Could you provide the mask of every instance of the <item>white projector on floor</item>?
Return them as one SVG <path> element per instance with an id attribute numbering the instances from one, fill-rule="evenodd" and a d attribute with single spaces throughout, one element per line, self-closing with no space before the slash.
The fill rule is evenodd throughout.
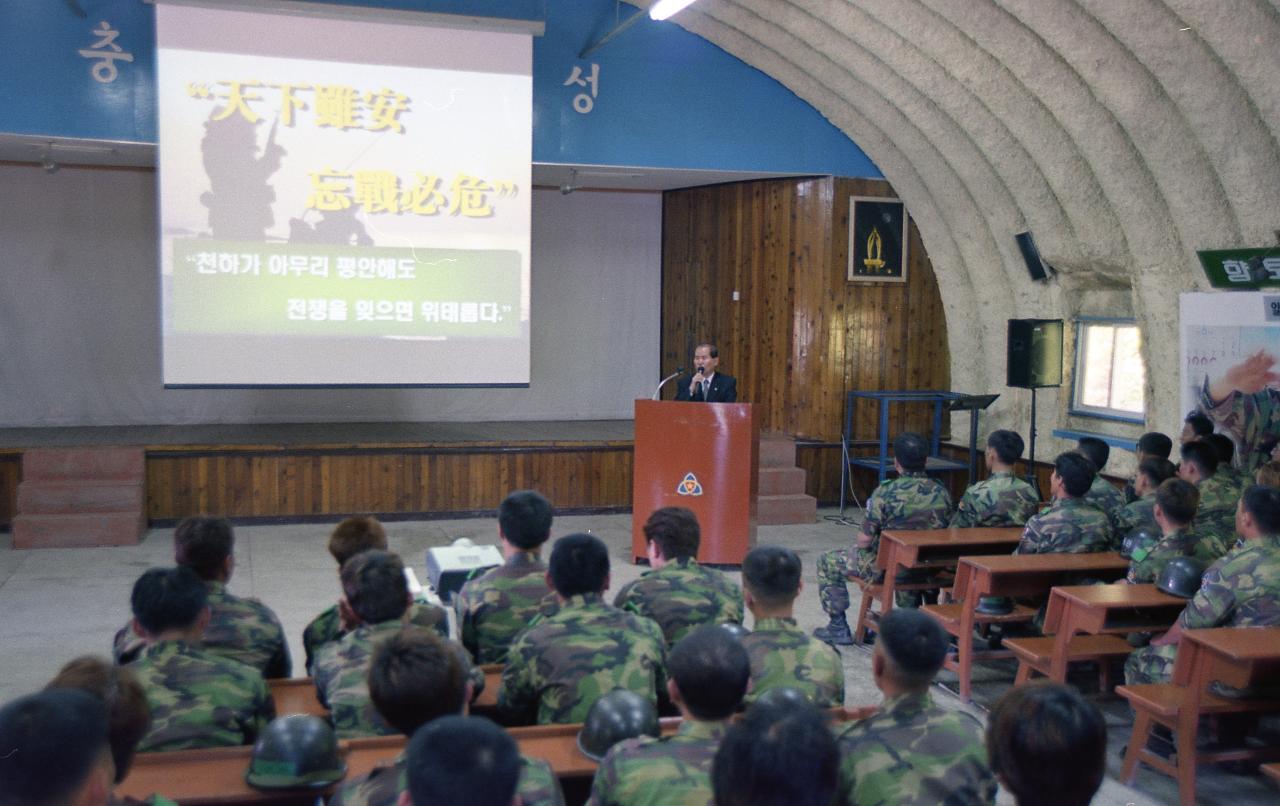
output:
<path id="1" fill-rule="evenodd" d="M 450 546 L 427 549 L 426 564 L 431 584 L 441 599 L 448 602 L 472 574 L 502 565 L 503 559 L 501 552 L 495 545 L 476 546 L 468 538 L 460 538 Z"/>

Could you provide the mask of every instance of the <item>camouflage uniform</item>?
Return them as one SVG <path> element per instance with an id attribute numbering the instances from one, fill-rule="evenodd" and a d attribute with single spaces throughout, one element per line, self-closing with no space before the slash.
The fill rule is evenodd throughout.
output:
<path id="1" fill-rule="evenodd" d="M 1038 496 L 1030 484 L 1007 471 L 995 471 L 986 479 L 972 485 L 966 490 L 950 523 L 954 528 L 1021 526 L 1037 511 L 1039 504 Z"/>
<path id="2" fill-rule="evenodd" d="M 1152 584 L 1157 582 L 1167 563 L 1176 557 L 1191 555 L 1198 541 L 1195 534 L 1185 529 L 1180 529 L 1162 537 L 1153 546 L 1136 548 L 1131 557 L 1131 563 L 1126 579 L 1130 584 Z"/>
<path id="3" fill-rule="evenodd" d="M 716 570 L 702 567 L 692 557 L 669 560 L 662 568 L 650 570 L 620 590 L 614 601 L 614 606 L 653 620 L 659 624 L 669 647 L 697 627 L 706 624 L 741 623 L 745 614 L 741 589 L 724 574 Z"/>
<path id="4" fill-rule="evenodd" d="M 1241 470 L 1230 466 L 1220 464 L 1215 475 L 1223 478 L 1224 482 L 1235 490 L 1235 495 L 1236 499 L 1240 498 L 1248 487 L 1254 483 L 1252 479 L 1244 474 Z"/>
<path id="5" fill-rule="evenodd" d="M 293 673 L 288 644 L 279 620 L 271 609 L 255 599 L 238 597 L 228 592 L 223 582 L 205 581 L 211 617 L 201 642 L 204 648 L 213 653 L 258 669 L 267 679 L 286 678 Z M 134 631 L 131 622 L 117 633 L 114 640 L 113 655 L 117 664 L 130 663 L 144 647 L 145 641 Z"/>
<path id="6" fill-rule="evenodd" d="M 1110 519 L 1126 502 L 1125 497 L 1122 491 L 1098 474 L 1094 478 L 1092 485 L 1083 497 L 1085 501 L 1104 512 Z"/>
<path id="7" fill-rule="evenodd" d="M 925 805 L 995 803 L 997 781 L 988 766 L 982 724 L 967 713 L 945 710 L 934 705 L 927 693 L 905 694 L 885 701 L 879 712 L 846 728 L 838 738 L 841 753 L 840 788 L 844 803 L 853 804 Z"/>
<path id="8" fill-rule="evenodd" d="M 459 639 L 480 664 L 505 662 L 509 644 L 538 614 L 548 615 L 556 609 L 555 594 L 548 589 L 545 576 L 548 569 L 535 552 L 517 552 L 505 564 L 465 583 L 455 599 L 458 621 Z"/>
<path id="9" fill-rule="evenodd" d="M 711 777 L 712 761 L 727 730 L 727 723 L 684 719 L 676 734 L 659 738 L 643 737 L 622 742 L 611 749 L 596 771 L 588 804 L 593 806 L 709 806 L 713 800 Z"/>
<path id="10" fill-rule="evenodd" d="M 1266 536 L 1245 543 L 1216 562 L 1205 572 L 1200 588 L 1177 620 L 1183 630 L 1228 626 L 1237 627 L 1280 625 L 1280 536 Z M 1176 643 L 1165 646 L 1151 646 L 1132 652 L 1125 664 L 1126 684 L 1167 682 L 1171 679 L 1177 648 Z"/>
<path id="11" fill-rule="evenodd" d="M 653 621 L 607 606 L 598 594 L 582 594 L 566 599 L 555 614 L 541 619 L 518 636 L 511 645 L 498 696 L 498 707 L 510 724 L 581 723 L 597 697 L 617 687 L 626 688 L 654 702 L 666 686 L 666 646 L 660 628 Z"/>
<path id="12" fill-rule="evenodd" d="M 139 753 L 250 744 L 275 716 L 274 704 L 262 675 L 256 669 L 214 654 L 203 647 L 178 640 L 165 640 L 148 646 L 131 666 L 145 691 L 152 714 L 151 728 L 138 746 Z"/>
<path id="13" fill-rule="evenodd" d="M 882 483 L 868 499 L 862 529 L 863 535 L 871 540 L 866 549 L 858 546 L 826 552 L 819 557 L 817 569 L 820 599 L 826 614 L 834 616 L 843 614 L 849 608 L 849 596 L 846 579 L 849 574 L 870 581 L 877 581 L 884 574 L 876 568 L 880 533 L 886 529 L 930 529 L 945 528 L 950 518 L 952 503 L 945 486 L 921 472 L 908 472 L 895 479 Z"/>
<path id="14" fill-rule="evenodd" d="M 381 735 L 393 735 L 399 732 L 386 723 L 373 704 L 369 693 L 367 679 L 371 657 L 378 644 L 404 629 L 403 621 L 397 619 L 372 625 L 362 625 L 338 641 L 321 647 L 315 660 L 314 678 L 319 700 L 330 709 L 330 718 L 339 739 Z"/>
<path id="15" fill-rule="evenodd" d="M 402 753 L 391 764 L 377 767 L 368 774 L 347 782 L 338 789 L 328 802 L 328 806 L 395 806 L 401 793 L 407 789 L 406 772 L 406 756 Z M 564 806 L 565 802 L 559 782 L 545 760 L 522 757 L 520 777 L 516 788 L 524 806 Z"/>
<path id="16" fill-rule="evenodd" d="M 774 688 L 787 687 L 798 688 L 820 708 L 843 706 L 845 693 L 844 670 L 840 656 L 834 648 L 800 630 L 792 618 L 758 619 L 753 630 L 741 640 L 750 655 L 752 688 L 744 699 L 749 703 L 754 702 L 764 692 Z"/>
<path id="17" fill-rule="evenodd" d="M 1154 518 L 1155 494 L 1152 492 L 1131 502 L 1116 510 L 1112 515 L 1112 535 L 1113 539 L 1112 548 L 1119 549 L 1119 544 L 1129 532 L 1140 526 L 1144 526 L 1159 532 L 1159 527 Z"/>
<path id="18" fill-rule="evenodd" d="M 1061 553 L 1085 553 L 1107 551 L 1111 546 L 1111 527 L 1107 514 L 1080 498 L 1056 499 L 1050 507 L 1028 520 L 1015 554 Z"/>
<path id="19" fill-rule="evenodd" d="M 1197 484 L 1200 500 L 1191 529 L 1206 541 L 1204 550 L 1197 555 L 1212 561 L 1224 555 L 1211 556 L 1210 552 L 1219 548 L 1228 549 L 1236 540 L 1235 519 L 1239 495 L 1235 488 L 1226 477 L 1216 475 L 1202 480 Z"/>
<path id="20" fill-rule="evenodd" d="M 306 668 L 309 674 L 314 673 L 314 665 L 319 649 L 325 645 L 339 640 L 349 634 L 342 629 L 339 607 L 335 604 L 314 618 L 305 628 L 303 634 L 303 641 L 306 657 Z M 410 625 L 421 627 L 436 631 L 442 638 L 448 639 L 448 616 L 445 610 L 430 603 L 415 601 L 410 607 L 407 618 Z"/>
<path id="21" fill-rule="evenodd" d="M 1280 436 L 1280 390 L 1266 389 L 1254 394 L 1244 394 L 1236 391 L 1216 405 L 1209 397 L 1208 380 L 1207 376 L 1200 395 L 1200 408 L 1221 430 L 1233 438 L 1238 448 L 1237 458 L 1241 468 L 1247 475 L 1252 475 L 1260 465 L 1265 464 L 1270 458 L 1269 452 L 1263 449 L 1263 444 Z"/>

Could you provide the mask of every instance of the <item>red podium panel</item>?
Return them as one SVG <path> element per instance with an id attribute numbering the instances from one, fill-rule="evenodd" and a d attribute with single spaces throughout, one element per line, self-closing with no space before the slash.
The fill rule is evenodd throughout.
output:
<path id="1" fill-rule="evenodd" d="M 710 403 L 636 400 L 635 407 L 635 436 L 633 480 L 633 560 L 647 556 L 643 525 L 654 510 L 669 506 L 687 507 L 697 515 L 701 528 L 701 542 L 697 560 L 702 563 L 740 565 L 746 553 L 755 545 L 759 447 L 759 420 L 751 403 Z"/>

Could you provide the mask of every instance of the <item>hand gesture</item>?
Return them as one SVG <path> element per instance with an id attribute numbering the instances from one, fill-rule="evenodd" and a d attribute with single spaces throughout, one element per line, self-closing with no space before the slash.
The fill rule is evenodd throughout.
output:
<path id="1" fill-rule="evenodd" d="M 1210 395 L 1216 401 L 1223 400 L 1235 390 L 1245 394 L 1254 394 L 1280 381 L 1280 374 L 1273 371 L 1277 359 L 1264 350 L 1260 350 L 1243 361 L 1227 369 L 1222 378 L 1212 384 L 1210 388 Z"/>

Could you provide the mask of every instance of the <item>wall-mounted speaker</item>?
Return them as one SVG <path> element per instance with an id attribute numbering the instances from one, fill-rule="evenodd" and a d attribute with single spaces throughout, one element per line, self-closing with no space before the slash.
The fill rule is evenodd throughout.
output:
<path id="1" fill-rule="evenodd" d="M 1062 385 L 1063 341 L 1063 320 L 1011 319 L 1008 324 L 1007 367 L 1007 386 L 1025 388 L 1056 387 Z"/>
<path id="2" fill-rule="evenodd" d="M 1030 276 L 1033 281 L 1045 280 L 1052 271 L 1051 267 L 1044 263 L 1036 246 L 1032 234 L 1028 231 L 1015 234 L 1015 239 L 1024 260 Z"/>

